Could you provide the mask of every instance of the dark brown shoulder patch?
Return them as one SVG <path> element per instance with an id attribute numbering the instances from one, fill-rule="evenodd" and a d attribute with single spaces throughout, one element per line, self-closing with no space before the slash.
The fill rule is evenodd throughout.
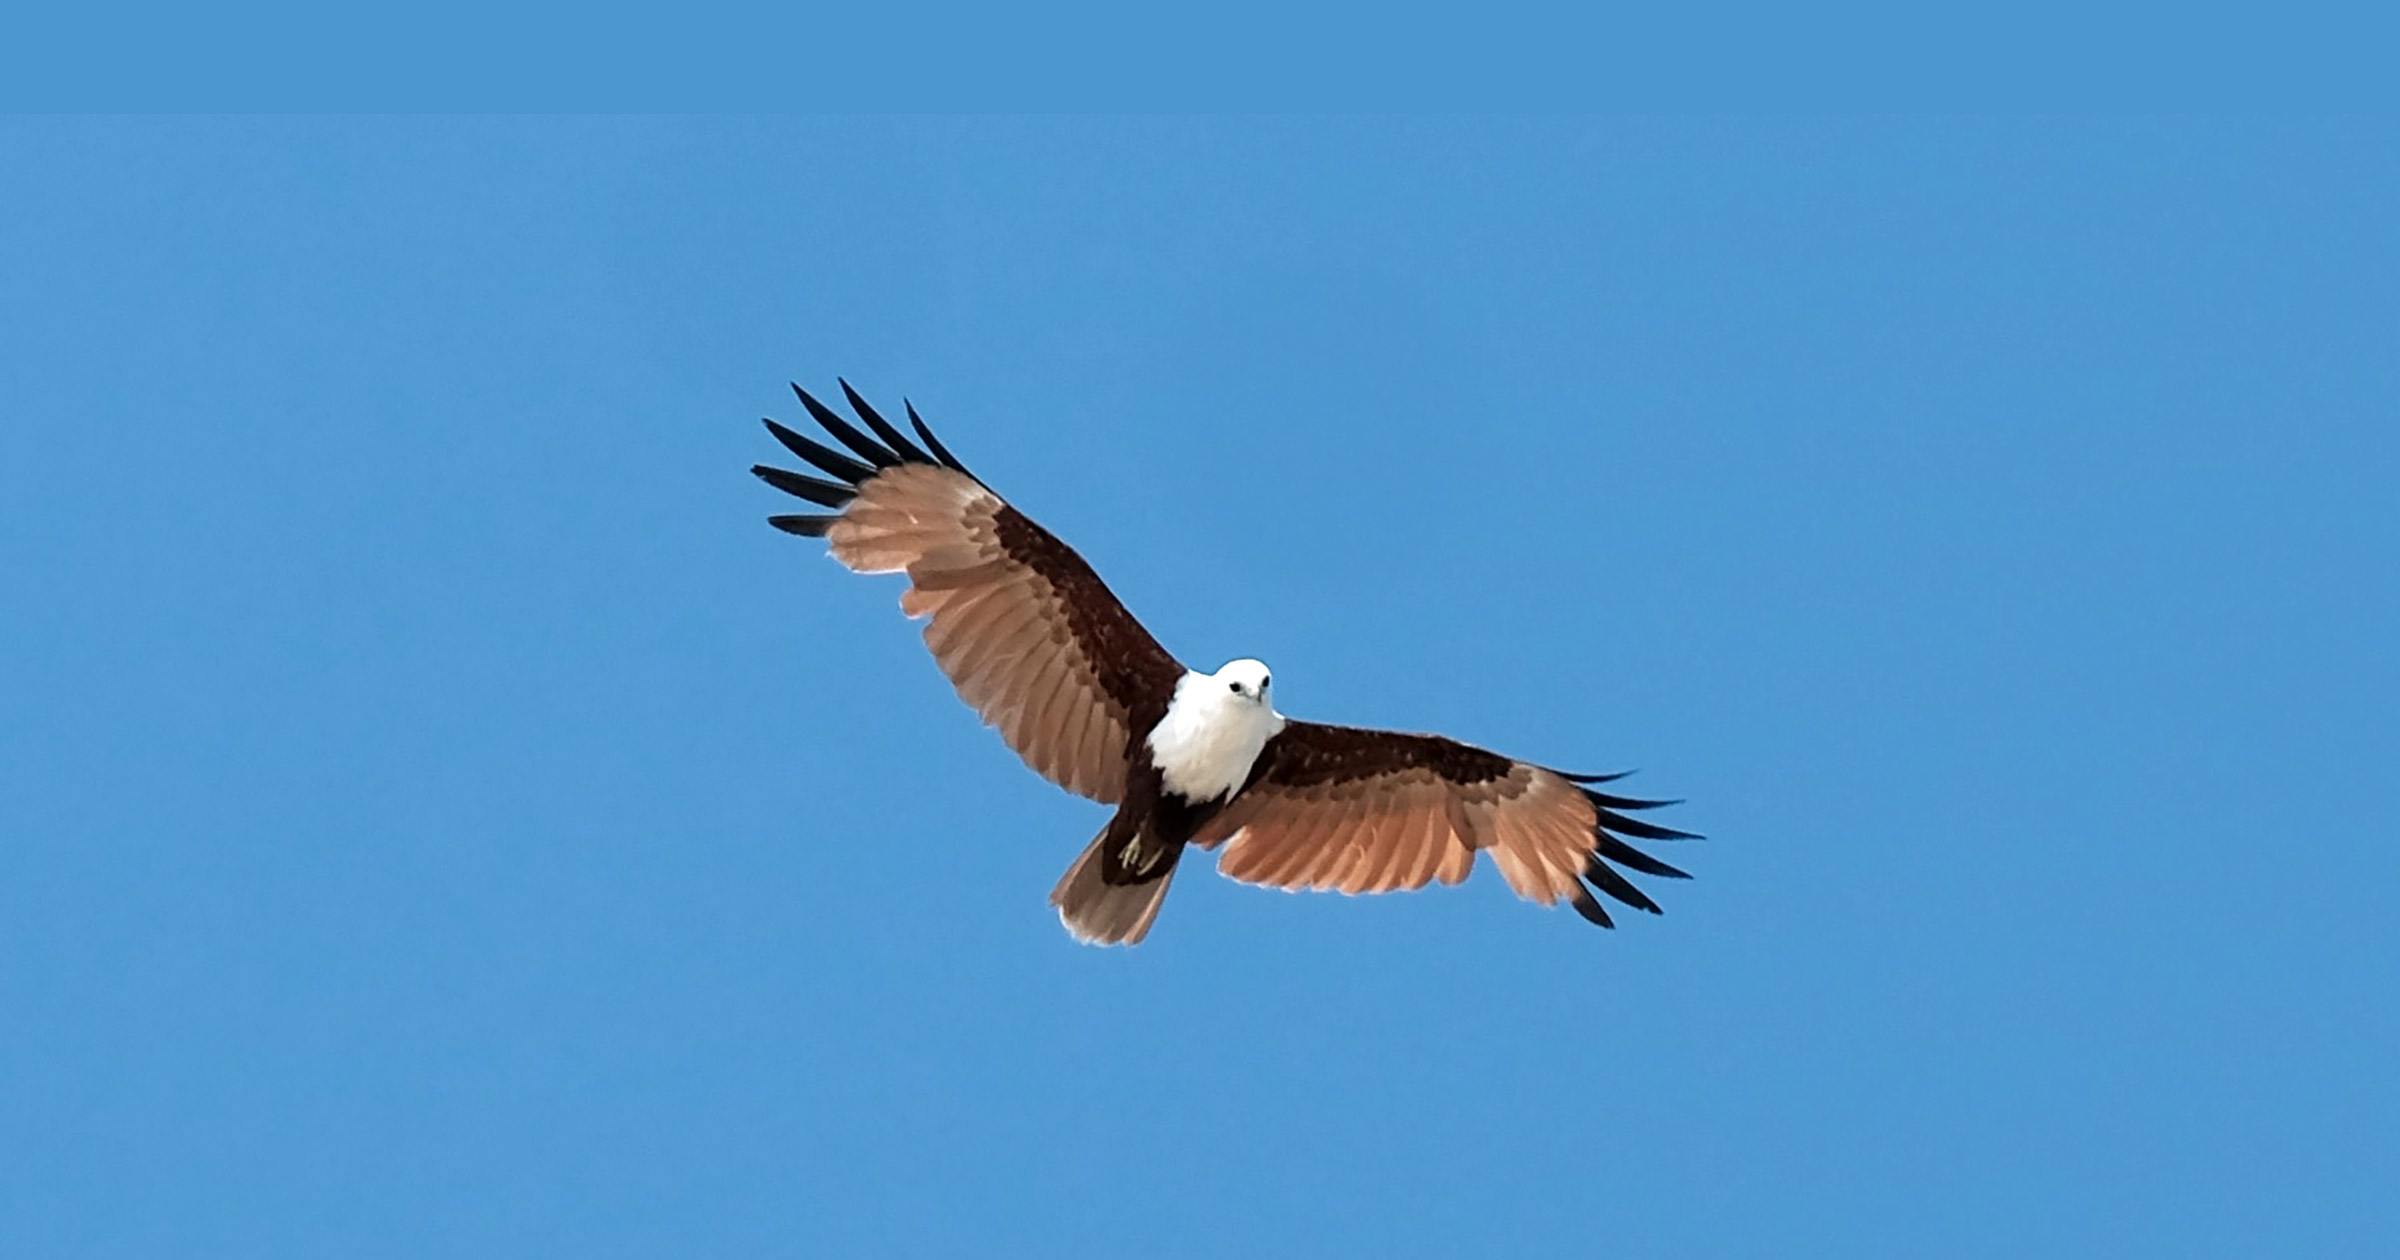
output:
<path id="1" fill-rule="evenodd" d="M 1514 764 L 1510 759 L 1441 736 L 1401 733 L 1292 720 L 1263 750 L 1245 786 L 1264 781 L 1287 787 L 1306 787 L 1368 778 L 1413 769 L 1426 769 L 1455 784 L 1470 786 L 1506 777 Z"/>
<path id="2" fill-rule="evenodd" d="M 1085 560 L 1054 535 L 1004 502 L 993 517 L 998 540 L 1009 556 L 1043 578 L 1057 594 L 1067 617 L 1069 632 L 1088 656 L 1103 688 L 1130 715 L 1129 728 L 1138 736 L 1146 733 L 1162 718 L 1184 669 L 1124 607 Z"/>

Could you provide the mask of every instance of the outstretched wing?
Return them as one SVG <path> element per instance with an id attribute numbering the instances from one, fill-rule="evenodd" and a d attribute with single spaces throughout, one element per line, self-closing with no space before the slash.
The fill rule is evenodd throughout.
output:
<path id="1" fill-rule="evenodd" d="M 1063 788 L 1108 804 L 1123 796 L 1130 741 L 1160 718 L 1184 669 L 1129 613 L 1079 555 L 984 486 L 938 441 L 910 405 L 908 415 L 922 448 L 886 421 L 843 381 L 844 395 L 872 438 L 794 384 L 803 407 L 849 454 L 823 446 L 771 420 L 765 425 L 790 452 L 836 480 L 826 480 L 761 465 L 751 470 L 768 484 L 834 512 L 772 516 L 769 523 L 792 534 L 825 538 L 834 557 L 857 572 L 905 572 L 911 583 L 900 604 L 911 617 L 930 617 L 923 637 L 959 693 L 1030 767 Z"/>
<path id="2" fill-rule="evenodd" d="M 1592 890 L 1654 915 L 1660 908 L 1614 867 L 1675 879 L 1688 875 L 1631 847 L 1626 837 L 1670 841 L 1694 836 L 1625 816 L 1625 812 L 1672 803 L 1613 796 L 1589 786 L 1617 776 L 1574 776 L 1517 761 L 1446 738 L 1292 721 L 1265 746 L 1244 788 L 1194 839 L 1203 846 L 1224 845 L 1219 872 L 1243 882 L 1293 889 L 1333 889 L 1352 894 L 1421 888 L 1435 879 L 1454 885 L 1468 877 L 1478 852 L 1489 852 L 1517 895 L 1548 906 L 1564 899 L 1593 924 L 1614 926 Z"/>

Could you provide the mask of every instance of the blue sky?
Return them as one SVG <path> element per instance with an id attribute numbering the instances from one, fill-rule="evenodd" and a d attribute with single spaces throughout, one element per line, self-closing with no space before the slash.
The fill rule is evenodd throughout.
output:
<path id="1" fill-rule="evenodd" d="M 2060 121 L 14 121 L 0 124 L 0 339 L 11 453 L 0 464 L 0 1115 L 0 1251 L 49 1256 L 1614 1254 L 1692 1256 L 2387 1255 L 2400 1245 L 2393 772 L 2400 733 L 2400 126 L 2368 122 Z M 1166 645 L 1200 667 L 1259 655 L 1290 714 L 1433 730 L 1688 800 L 1664 819 L 1710 835 L 1666 854 L 1697 874 L 1614 934 L 1514 902 L 1490 870 L 1458 890 L 1361 900 L 1245 889 L 1193 868 L 1137 951 L 1073 946 L 1042 899 L 1103 813 L 1033 778 L 955 700 L 895 607 L 896 583 L 854 577 L 761 520 L 784 505 L 744 470 L 777 452 L 756 421 L 840 374 L 880 402 L 906 395 L 984 478 L 1084 552 Z"/>

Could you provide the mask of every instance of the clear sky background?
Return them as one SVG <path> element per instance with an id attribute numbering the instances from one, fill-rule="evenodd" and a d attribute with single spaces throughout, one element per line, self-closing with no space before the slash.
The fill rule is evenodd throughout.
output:
<path id="1" fill-rule="evenodd" d="M 2282 121 L 954 122 L 0 122 L 0 1117 L 0 1253 L 25 1256 L 2123 1256 L 2388 1256 L 2400 1251 L 2400 856 L 2400 125 Z M 1074 946 L 1043 897 L 1105 813 L 1034 778 L 958 703 L 895 608 L 897 581 L 854 577 L 761 519 L 788 504 L 745 472 L 779 452 L 756 422 L 842 374 L 879 402 L 907 396 L 985 479 L 1081 550 L 1170 649 L 1201 668 L 1256 654 L 1293 715 L 1442 731 L 1573 770 L 1625 769 L 1702 840 L 1662 849 L 1697 875 L 1611 934 L 1514 901 L 1487 867 L 1465 888 L 1369 899 L 1281 895 L 1186 871 L 1149 944 L 1128 952 Z"/>

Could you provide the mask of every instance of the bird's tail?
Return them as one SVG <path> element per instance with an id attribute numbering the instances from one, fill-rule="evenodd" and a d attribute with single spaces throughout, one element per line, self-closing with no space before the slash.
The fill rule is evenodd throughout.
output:
<path id="1" fill-rule="evenodd" d="M 1167 855 L 1155 873 L 1137 883 L 1110 884 L 1104 879 L 1101 846 L 1109 834 L 1105 828 L 1060 878 L 1050 897 L 1050 904 L 1058 910 L 1063 925 L 1080 942 L 1099 945 L 1138 944 L 1149 931 L 1171 883 L 1181 846 Z"/>

